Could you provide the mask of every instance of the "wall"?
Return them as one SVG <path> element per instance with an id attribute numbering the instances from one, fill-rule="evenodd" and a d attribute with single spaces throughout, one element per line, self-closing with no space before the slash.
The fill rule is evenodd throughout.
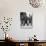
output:
<path id="1" fill-rule="evenodd" d="M 45 15 L 46 15 L 45 11 L 46 12 L 46 9 L 45 6 L 43 5 L 43 7 L 40 7 L 40 8 L 34 8 L 32 6 L 31 7 L 28 0 L 0 0 L 0 18 L 6 16 L 6 17 L 13 17 L 13 22 L 12 22 L 12 25 L 10 31 L 7 32 L 10 33 L 13 37 L 15 37 L 17 40 L 26 40 L 29 39 L 29 37 L 32 37 L 35 34 L 37 35 L 37 37 L 39 40 L 44 40 L 45 39 L 45 35 L 46 33 L 45 33 Z M 33 13 L 33 26 L 32 29 L 22 29 L 20 28 L 20 18 L 19 18 L 19 14 L 21 11 L 25 11 L 25 12 Z M 3 35 L 1 34 L 3 32 L 1 31 L 0 35 Z M 0 39 L 2 39 L 2 36 L 0 36 Z M 44 34 L 45 33 L 45 34 Z"/>

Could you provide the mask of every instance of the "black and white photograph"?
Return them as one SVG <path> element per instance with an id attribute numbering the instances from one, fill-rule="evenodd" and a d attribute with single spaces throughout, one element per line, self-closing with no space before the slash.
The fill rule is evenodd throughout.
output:
<path id="1" fill-rule="evenodd" d="M 32 28 L 32 15 L 29 14 L 31 13 L 27 14 L 26 12 L 20 12 L 20 24 L 21 28 Z"/>

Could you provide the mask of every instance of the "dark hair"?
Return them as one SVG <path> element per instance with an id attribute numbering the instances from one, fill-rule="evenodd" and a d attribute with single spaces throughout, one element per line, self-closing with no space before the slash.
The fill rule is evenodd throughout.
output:
<path id="1" fill-rule="evenodd" d="M 33 36 L 36 37 L 36 35 Z"/>

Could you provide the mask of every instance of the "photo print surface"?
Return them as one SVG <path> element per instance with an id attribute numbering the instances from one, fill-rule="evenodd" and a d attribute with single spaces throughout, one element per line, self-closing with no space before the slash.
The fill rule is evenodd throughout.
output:
<path id="1" fill-rule="evenodd" d="M 31 30 L 32 26 L 32 15 L 29 14 L 31 13 L 27 14 L 26 12 L 20 12 L 20 24 L 21 28 L 28 28 L 26 29 L 30 28 Z"/>

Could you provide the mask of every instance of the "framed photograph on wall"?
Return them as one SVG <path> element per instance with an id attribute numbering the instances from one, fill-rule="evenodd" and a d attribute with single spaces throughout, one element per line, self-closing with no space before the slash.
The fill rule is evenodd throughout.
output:
<path id="1" fill-rule="evenodd" d="M 20 12 L 20 25 L 22 29 L 31 29 L 33 25 L 32 26 L 32 22 L 33 14 L 32 14 L 25 12 Z"/>

